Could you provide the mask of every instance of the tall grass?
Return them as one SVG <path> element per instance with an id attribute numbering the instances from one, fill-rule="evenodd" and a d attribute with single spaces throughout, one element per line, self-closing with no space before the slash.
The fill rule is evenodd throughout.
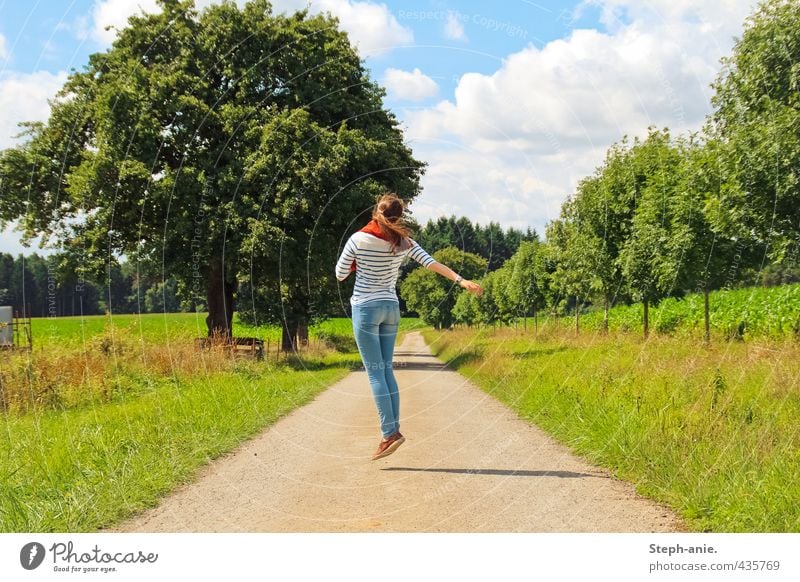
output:
<path id="1" fill-rule="evenodd" d="M 665 336 L 655 336 L 645 342 L 629 334 L 586 334 L 578 335 L 552 327 L 537 337 L 510 329 L 488 330 L 422 331 L 437 355 L 476 382 L 479 386 L 593 462 L 609 467 L 620 477 L 634 482 L 641 493 L 672 505 L 698 531 L 735 532 L 800 532 L 800 387 L 800 347 L 794 342 L 731 342 L 708 346 Z"/>

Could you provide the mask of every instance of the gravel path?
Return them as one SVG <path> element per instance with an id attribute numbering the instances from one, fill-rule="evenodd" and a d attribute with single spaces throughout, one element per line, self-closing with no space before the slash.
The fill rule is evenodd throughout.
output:
<path id="1" fill-rule="evenodd" d="M 396 349 L 395 368 L 401 394 L 401 429 L 407 441 L 392 455 L 375 462 L 370 459 L 379 439 L 377 414 L 364 370 L 354 372 L 228 455 L 203 468 L 194 483 L 179 488 L 158 506 L 108 531 L 149 532 L 643 532 L 686 531 L 672 510 L 638 496 L 632 486 L 585 462 L 563 446 L 434 358 L 419 332 L 411 332 Z"/>

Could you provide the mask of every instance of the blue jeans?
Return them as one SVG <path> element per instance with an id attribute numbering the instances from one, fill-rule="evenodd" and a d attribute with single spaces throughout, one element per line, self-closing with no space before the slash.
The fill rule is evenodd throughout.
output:
<path id="1" fill-rule="evenodd" d="M 355 339 L 366 371 L 369 379 L 379 416 L 381 434 L 386 438 L 399 430 L 399 395 L 398 386 L 393 373 L 392 364 L 394 347 L 400 320 L 399 302 L 391 300 L 374 300 L 352 306 L 352 321 Z"/>

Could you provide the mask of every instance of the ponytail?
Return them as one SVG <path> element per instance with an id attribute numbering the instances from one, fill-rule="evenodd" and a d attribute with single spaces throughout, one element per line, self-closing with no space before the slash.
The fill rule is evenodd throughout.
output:
<path id="1" fill-rule="evenodd" d="M 372 217 L 378 224 L 383 232 L 389 239 L 392 243 L 392 253 L 396 252 L 396 248 L 402 251 L 410 247 L 411 244 L 408 238 L 411 234 L 411 230 L 403 220 L 404 204 L 403 200 L 393 193 L 388 193 L 379 197 L 373 212 Z"/>

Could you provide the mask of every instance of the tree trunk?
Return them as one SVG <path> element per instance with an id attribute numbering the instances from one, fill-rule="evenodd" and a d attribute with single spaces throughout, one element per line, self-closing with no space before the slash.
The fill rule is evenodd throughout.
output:
<path id="1" fill-rule="evenodd" d="M 296 351 L 297 347 L 297 339 L 299 322 L 296 320 L 286 318 L 283 323 L 282 335 L 281 350 L 287 353 L 290 352 Z"/>
<path id="2" fill-rule="evenodd" d="M 579 332 L 579 318 L 580 314 L 579 307 L 579 299 L 576 295 L 575 302 L 575 326 L 576 336 Z"/>
<path id="3" fill-rule="evenodd" d="M 604 296 L 604 311 L 603 330 L 605 334 L 608 334 L 609 328 L 609 306 L 610 302 L 607 296 Z"/>
<path id="4" fill-rule="evenodd" d="M 709 292 L 707 286 L 703 289 L 704 297 L 704 314 L 705 336 L 705 342 L 708 343 L 710 342 L 710 327 Z"/>
<path id="5" fill-rule="evenodd" d="M 309 342 L 308 322 L 304 320 L 297 323 L 297 342 L 299 346 L 307 347 Z"/>
<path id="6" fill-rule="evenodd" d="M 535 305 L 534 305 L 533 309 L 534 327 L 535 333 L 539 334 L 538 333 L 538 326 L 537 311 Z"/>
<path id="7" fill-rule="evenodd" d="M 644 329 L 644 336 L 646 339 L 649 335 L 649 304 L 648 300 L 643 300 L 644 313 L 643 317 Z"/>
<path id="8" fill-rule="evenodd" d="M 235 284 L 225 279 L 225 271 L 222 256 L 216 256 L 211 259 L 207 293 L 208 314 L 206 321 L 209 337 L 231 338 L 232 333 L 233 299 Z"/>

